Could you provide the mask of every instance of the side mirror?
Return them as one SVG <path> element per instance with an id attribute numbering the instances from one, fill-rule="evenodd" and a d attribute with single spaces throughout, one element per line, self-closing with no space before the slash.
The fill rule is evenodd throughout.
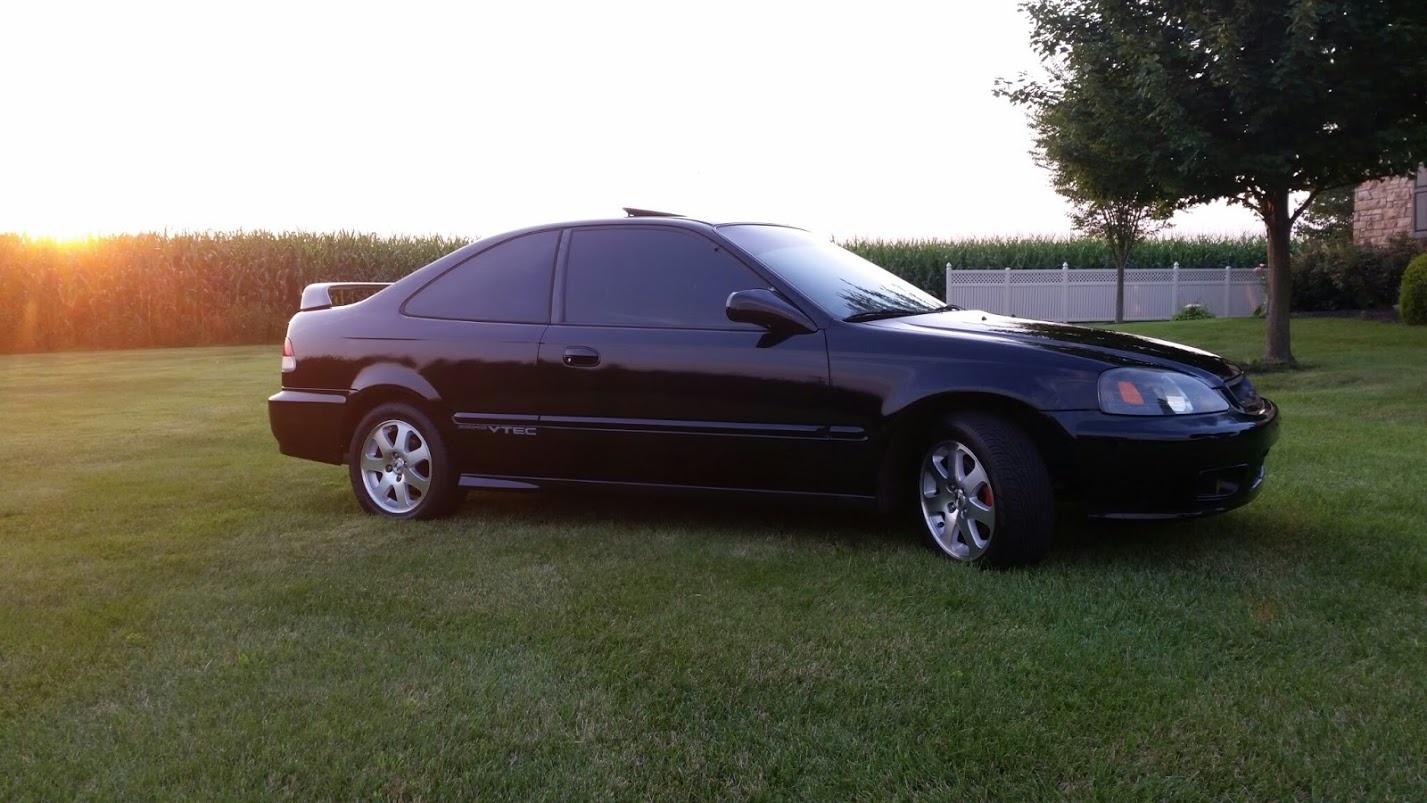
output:
<path id="1" fill-rule="evenodd" d="M 816 325 L 803 313 L 772 290 L 760 288 L 732 292 L 726 302 L 726 315 L 730 321 L 752 323 L 776 332 L 809 333 L 816 331 Z"/>

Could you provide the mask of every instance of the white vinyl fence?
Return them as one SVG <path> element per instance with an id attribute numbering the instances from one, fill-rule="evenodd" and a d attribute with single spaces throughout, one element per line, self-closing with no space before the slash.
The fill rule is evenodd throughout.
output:
<path id="1" fill-rule="evenodd" d="M 953 270 L 948 263 L 946 299 L 949 304 L 1006 315 L 1053 321 L 1114 321 L 1115 269 L 1013 270 Z M 1125 320 L 1167 320 L 1189 303 L 1202 305 L 1219 317 L 1248 317 L 1265 301 L 1265 294 L 1255 269 L 1180 269 L 1177 262 L 1172 269 L 1126 269 L 1124 312 Z"/>

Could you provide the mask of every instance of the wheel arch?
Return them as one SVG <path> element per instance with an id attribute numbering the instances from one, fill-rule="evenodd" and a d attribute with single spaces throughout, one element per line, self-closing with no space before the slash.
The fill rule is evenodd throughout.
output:
<path id="1" fill-rule="evenodd" d="M 348 398 L 339 433 L 341 449 L 344 464 L 349 457 L 348 452 L 355 428 L 370 411 L 385 403 L 404 403 L 415 407 L 433 421 L 449 442 L 454 436 L 449 418 L 440 414 L 440 398 L 431 384 L 413 370 L 404 366 L 374 365 L 363 369 L 353 382 L 353 392 Z"/>
<path id="2" fill-rule="evenodd" d="M 922 449 L 922 438 L 946 416 L 961 411 L 991 412 L 1004 417 L 1026 431 L 1045 464 L 1056 489 L 1072 486 L 1075 469 L 1073 446 L 1069 434 L 1055 421 L 1025 402 L 1008 396 L 984 392 L 947 392 L 920 399 L 897 412 L 887 427 L 877 480 L 877 502 L 879 509 L 890 512 L 910 502 L 901 492 L 910 485 L 916 470 L 917 451 Z"/>

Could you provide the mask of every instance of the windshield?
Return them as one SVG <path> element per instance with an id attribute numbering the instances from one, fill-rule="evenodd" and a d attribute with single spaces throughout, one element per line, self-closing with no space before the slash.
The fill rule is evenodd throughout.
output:
<path id="1" fill-rule="evenodd" d="M 764 225 L 729 225 L 720 227 L 720 232 L 746 251 L 830 314 L 840 319 L 881 317 L 890 314 L 918 314 L 946 309 L 943 302 L 878 266 L 830 242 L 825 241 L 803 230 Z"/>

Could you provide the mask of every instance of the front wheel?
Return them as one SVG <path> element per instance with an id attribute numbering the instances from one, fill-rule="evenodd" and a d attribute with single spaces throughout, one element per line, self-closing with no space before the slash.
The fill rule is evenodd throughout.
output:
<path id="1" fill-rule="evenodd" d="M 954 560 L 988 566 L 1005 567 L 1037 563 L 1047 553 L 1054 524 L 1054 499 L 1049 477 L 1039 452 L 1024 431 L 1006 419 L 987 413 L 965 413 L 947 417 L 932 433 L 917 472 L 921 517 L 932 545 Z"/>
<path id="2" fill-rule="evenodd" d="M 427 519 L 449 514 L 459 499 L 457 482 L 445 443 L 439 430 L 424 413 L 406 404 L 392 403 L 380 405 L 367 414 L 354 430 L 349 451 L 349 476 L 354 493 L 361 507 L 370 513 L 401 519 Z"/>

